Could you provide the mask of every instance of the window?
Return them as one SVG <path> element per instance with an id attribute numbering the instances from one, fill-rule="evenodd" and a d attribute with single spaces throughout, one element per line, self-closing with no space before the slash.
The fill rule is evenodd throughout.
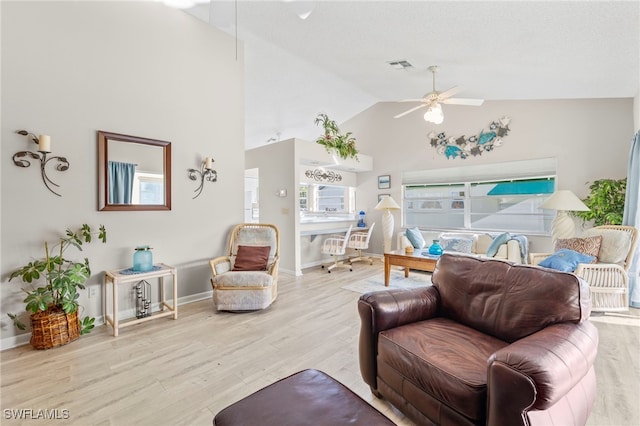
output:
<path id="1" fill-rule="evenodd" d="M 464 218 L 465 184 L 457 185 L 408 185 L 404 187 L 404 195 L 403 199 L 405 216 L 405 226 L 410 227 L 429 227 L 449 229 L 450 228 L 464 228 Z M 459 204 L 453 204 L 462 202 L 463 209 L 458 208 Z"/>
<path id="2" fill-rule="evenodd" d="M 464 229 L 502 231 L 506 230 L 525 233 L 548 233 L 553 216 L 551 212 L 538 208 L 555 189 L 555 176 L 535 179 L 518 179 L 506 181 L 469 182 L 444 185 L 404 185 L 404 226 L 441 229 Z"/>
<path id="3" fill-rule="evenodd" d="M 309 207 L 308 200 L 308 185 L 301 185 L 299 189 L 300 210 L 305 212 L 308 211 Z"/>
<path id="4" fill-rule="evenodd" d="M 555 189 L 557 164 L 554 157 L 510 162 L 402 172 L 403 201 L 403 226 L 445 230 L 473 230 L 518 232 L 530 234 L 548 234 L 555 212 L 538 208 Z"/>
<path id="5" fill-rule="evenodd" d="M 351 187 L 330 185 L 301 184 L 299 188 L 300 207 L 301 211 L 313 213 L 326 213 L 330 214 L 335 213 L 353 213 L 355 209 L 355 189 Z"/>
<path id="6" fill-rule="evenodd" d="M 163 175 L 158 173 L 149 173 L 136 171 L 134 177 L 134 182 L 132 196 L 133 204 L 155 205 L 164 203 L 164 190 Z"/>

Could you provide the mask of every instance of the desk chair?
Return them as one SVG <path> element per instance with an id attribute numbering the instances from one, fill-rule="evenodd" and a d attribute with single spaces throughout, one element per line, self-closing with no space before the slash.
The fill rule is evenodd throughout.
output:
<path id="1" fill-rule="evenodd" d="M 353 262 L 364 261 L 368 261 L 371 266 L 373 263 L 373 259 L 370 257 L 362 257 L 362 250 L 368 250 L 369 242 L 376 222 L 372 223 L 367 232 L 359 232 L 357 231 L 351 234 L 347 246 L 347 248 L 353 249 L 357 251 L 357 256 L 348 260 L 351 265 Z"/>
<path id="2" fill-rule="evenodd" d="M 348 230 L 344 236 L 332 236 L 325 239 L 322 248 L 322 253 L 331 255 L 334 260 L 333 264 L 326 268 L 329 274 L 335 267 L 342 266 L 349 267 L 349 271 L 353 271 L 351 265 L 343 262 L 338 262 L 340 256 L 344 256 L 346 252 L 347 246 L 351 232 L 353 226 L 349 226 Z M 325 268 L 324 264 L 321 268 Z"/>

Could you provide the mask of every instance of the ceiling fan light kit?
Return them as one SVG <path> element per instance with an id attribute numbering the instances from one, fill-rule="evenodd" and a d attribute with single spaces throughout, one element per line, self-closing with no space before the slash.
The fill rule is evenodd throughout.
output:
<path id="1" fill-rule="evenodd" d="M 424 121 L 431 122 L 437 124 L 441 124 L 444 119 L 442 108 L 438 103 L 435 103 L 429 107 L 427 111 L 424 115 Z"/>
<path id="2" fill-rule="evenodd" d="M 427 69 L 432 73 L 433 84 L 433 88 L 432 92 L 426 94 L 420 99 L 407 99 L 399 102 L 420 102 L 421 104 L 397 115 L 393 118 L 399 118 L 419 109 L 427 107 L 428 109 L 424 116 L 425 121 L 440 124 L 444 121 L 444 117 L 441 104 L 452 104 L 459 105 L 480 106 L 485 101 L 481 99 L 452 98 L 460 89 L 457 85 L 443 92 L 438 92 L 435 88 L 435 75 L 439 68 L 438 66 L 431 66 Z"/>

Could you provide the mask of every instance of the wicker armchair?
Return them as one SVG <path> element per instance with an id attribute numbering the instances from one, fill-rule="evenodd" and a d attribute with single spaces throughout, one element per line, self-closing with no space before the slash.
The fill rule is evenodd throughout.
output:
<path id="1" fill-rule="evenodd" d="M 629 279 L 628 274 L 637 241 L 638 231 L 635 227 L 618 225 L 597 226 L 587 231 L 589 236 L 601 235 L 603 239 L 603 247 L 607 239 L 615 238 L 617 232 L 627 233 L 630 241 L 626 255 L 621 263 L 607 263 L 603 261 L 591 264 L 579 264 L 574 273 L 589 283 L 591 293 L 592 311 L 627 311 L 629 307 Z M 552 253 L 530 253 L 530 264 L 536 265 Z"/>
<path id="2" fill-rule="evenodd" d="M 267 308 L 277 298 L 277 284 L 279 260 L 279 230 L 275 225 L 267 224 L 246 223 L 237 225 L 232 229 L 229 239 L 228 254 L 211 260 L 210 265 L 212 273 L 213 301 L 217 310 L 239 311 L 256 310 Z M 261 267 L 254 267 L 258 256 L 251 254 L 245 260 L 238 255 L 240 250 L 247 253 L 247 248 L 255 250 L 269 246 L 268 255 L 264 254 L 265 265 Z"/>

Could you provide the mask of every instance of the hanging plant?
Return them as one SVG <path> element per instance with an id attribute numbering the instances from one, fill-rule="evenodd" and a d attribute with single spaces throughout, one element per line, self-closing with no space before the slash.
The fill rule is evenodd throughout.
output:
<path id="1" fill-rule="evenodd" d="M 490 124 L 488 131 L 481 130 L 479 134 L 468 137 L 464 136 L 447 138 L 445 132 L 438 133 L 430 132 L 427 137 L 432 147 L 436 148 L 438 153 L 446 156 L 447 159 L 458 158 L 465 159 L 469 156 L 478 156 L 485 152 L 489 152 L 503 144 L 503 137 L 507 136 L 510 130 L 508 126 L 510 122 L 510 118 L 505 116 Z"/>
<path id="2" fill-rule="evenodd" d="M 358 159 L 357 155 L 358 151 L 355 145 L 356 141 L 351 132 L 342 135 L 336 122 L 323 113 L 319 113 L 315 120 L 315 124 L 324 128 L 324 135 L 317 138 L 315 142 L 324 146 L 329 154 L 334 150 L 342 159 L 353 158 Z"/>

